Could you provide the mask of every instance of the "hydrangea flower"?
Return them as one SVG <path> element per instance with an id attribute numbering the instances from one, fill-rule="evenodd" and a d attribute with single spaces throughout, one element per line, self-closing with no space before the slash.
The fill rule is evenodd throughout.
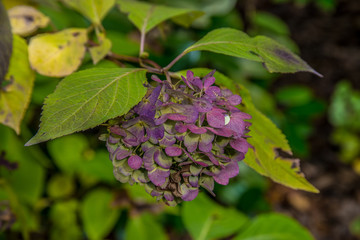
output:
<path id="1" fill-rule="evenodd" d="M 116 119 L 114 124 L 108 128 L 108 134 L 103 135 L 114 167 L 114 177 L 121 182 L 132 184 L 137 183 L 144 186 L 146 191 L 151 195 L 171 206 L 175 205 L 183 201 L 191 201 L 198 195 L 200 187 L 213 194 L 214 182 L 224 185 L 228 184 L 230 178 L 235 177 L 239 172 L 238 162 L 242 160 L 251 145 L 246 141 L 250 123 L 246 121 L 252 117 L 235 107 L 241 103 L 241 97 L 234 94 L 229 90 L 220 88 L 214 85 L 215 79 L 212 72 L 203 78 L 196 77 L 189 71 L 176 88 L 165 81 L 155 78 L 158 83 L 157 87 L 148 86 L 148 91 L 144 99 L 127 114 Z"/>

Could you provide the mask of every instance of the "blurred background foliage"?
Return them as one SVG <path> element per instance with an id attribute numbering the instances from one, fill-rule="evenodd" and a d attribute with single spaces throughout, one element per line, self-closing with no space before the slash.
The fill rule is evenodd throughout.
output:
<path id="1" fill-rule="evenodd" d="M 248 88 L 257 107 L 280 127 L 288 138 L 295 156 L 304 158 L 305 172 L 322 192 L 319 196 L 296 192 L 280 187 L 259 175 L 242 163 L 239 176 L 231 180 L 228 186 L 215 186 L 216 199 L 203 193 L 195 200 L 172 208 L 158 203 L 139 187 L 125 185 L 116 181 L 112 174 L 112 166 L 103 143 L 98 141 L 99 129 L 92 130 L 64 137 L 46 143 L 24 148 L 24 144 L 36 131 L 44 98 L 54 90 L 61 79 L 37 75 L 30 106 L 21 127 L 21 135 L 17 136 L 10 128 L 0 125 L 0 215 L 1 239 L 202 239 L 254 239 L 260 236 L 276 239 L 302 240 L 313 239 L 304 227 L 291 218 L 272 211 L 279 211 L 295 217 L 308 228 L 317 239 L 355 239 L 360 236 L 360 209 L 352 208 L 352 213 L 338 220 L 340 230 L 323 220 L 329 215 L 311 215 L 318 212 L 312 208 L 338 194 L 348 194 L 350 199 L 356 195 L 358 205 L 360 193 L 355 190 L 356 184 L 346 193 L 332 189 L 337 187 L 332 179 L 342 175 L 334 175 L 327 159 L 334 159 L 331 166 L 360 174 L 360 91 L 353 88 L 354 81 L 330 71 L 319 62 L 317 58 L 302 57 L 325 76 L 322 80 L 300 74 L 300 76 L 270 74 L 258 63 L 205 52 L 191 52 L 174 66 L 174 71 L 198 66 L 217 69 Z M 343 0 L 277 0 L 267 1 L 207 0 L 191 1 L 152 0 L 155 3 L 202 10 L 206 13 L 187 30 L 167 22 L 150 32 L 146 43 L 152 59 L 164 66 L 185 49 L 212 29 L 223 27 L 230 27 L 246 31 L 250 36 L 265 35 L 273 38 L 300 54 L 302 50 L 293 39 L 296 31 L 285 13 L 281 17 L 281 9 L 304 12 L 328 19 L 346 13 Z M 7 9 L 20 4 L 33 5 L 51 19 L 52 24 L 41 32 L 59 30 L 70 27 L 88 27 L 91 23 L 79 13 L 66 7 L 60 1 L 34 0 L 2 0 Z M 139 49 L 139 33 L 123 14 L 113 8 L 103 21 L 107 36 L 113 42 L 112 51 L 119 54 L 137 56 Z M 91 57 L 87 54 L 80 69 L 92 67 Z M 114 67 L 114 63 L 103 59 L 95 67 Z M 316 85 L 330 84 L 330 90 L 323 94 Z M 349 183 L 358 183 L 360 178 L 356 174 Z M 319 222 L 305 222 L 315 216 Z M 324 135 L 326 144 L 318 143 Z M 335 156 L 328 158 L 324 151 Z M 332 211 L 329 207 L 318 211 Z M 318 131 L 327 131 L 325 135 Z M 338 200 L 339 204 L 348 204 Z"/>

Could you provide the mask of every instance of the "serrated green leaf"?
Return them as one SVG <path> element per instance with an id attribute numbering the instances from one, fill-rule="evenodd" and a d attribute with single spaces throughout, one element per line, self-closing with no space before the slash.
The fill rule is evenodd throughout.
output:
<path id="1" fill-rule="evenodd" d="M 252 38 L 243 32 L 235 29 L 227 28 L 220 28 L 210 32 L 197 42 L 183 51 L 183 55 L 193 51 L 208 51 L 227 55 L 246 59 L 259 62 L 263 62 L 264 65 L 269 72 L 273 72 L 292 73 L 302 71 L 310 72 L 315 74 L 321 76 L 304 61 L 285 47 L 271 39 L 263 36 L 259 36 Z"/>
<path id="2" fill-rule="evenodd" d="M 243 213 L 238 212 L 234 209 L 229 208 L 225 208 L 221 206 L 216 204 L 203 194 L 200 194 L 196 199 L 190 202 L 184 203 L 181 216 L 186 228 L 189 232 L 193 239 L 198 240 L 215 239 L 219 239 L 227 237 L 235 233 L 248 222 L 247 218 Z"/>
<path id="3" fill-rule="evenodd" d="M 49 24 L 50 20 L 49 18 L 36 9 L 30 6 L 27 6 L 24 5 L 20 6 L 16 6 L 12 8 L 8 11 L 9 16 L 13 33 L 16 34 L 23 36 L 27 36 L 35 32 L 37 29 L 46 27 Z"/>
<path id="4" fill-rule="evenodd" d="M 299 165 L 299 159 L 290 159 L 282 158 L 277 156 L 276 150 L 279 149 L 291 155 L 292 154 L 291 149 L 285 136 L 276 126 L 273 122 L 256 109 L 252 104 L 250 95 L 244 87 L 240 86 L 239 88 L 239 92 L 243 99 L 243 106 L 242 111 L 252 115 L 250 131 L 248 135 L 252 137 L 247 140 L 254 148 L 249 150 L 245 157 L 244 162 L 259 173 L 270 178 L 274 181 L 289 187 L 317 193 L 319 191 L 305 179 L 303 173 L 301 173 Z"/>
<path id="5" fill-rule="evenodd" d="M 245 157 L 244 162 L 249 166 L 259 173 L 270 178 L 274 181 L 294 189 L 299 189 L 312 192 L 318 192 L 318 190 L 308 182 L 300 171 L 298 161 L 298 159 L 287 159 L 276 156 L 276 150 L 279 149 L 291 155 L 292 154 L 291 149 L 285 136 L 270 119 L 257 110 L 252 101 L 250 94 L 246 88 L 236 83 L 224 75 L 218 72 L 213 75 L 216 79 L 216 84 L 224 86 L 240 95 L 243 99 L 242 104 L 240 109 L 252 116 L 250 129 L 248 141 L 254 148 L 249 150 Z M 191 69 L 196 76 L 204 76 L 209 73 L 212 69 L 200 68 Z M 178 75 L 186 75 L 186 71 L 180 71 Z"/>
<path id="6" fill-rule="evenodd" d="M 200 11 L 195 10 L 180 8 L 176 8 L 148 3 L 144 2 L 140 2 L 131 0 L 117 0 L 117 2 L 121 11 L 129 14 L 128 17 L 133 24 L 142 32 L 145 33 L 149 31 L 165 20 L 171 19 L 178 24 L 185 26 L 190 26 L 193 21 L 204 14 Z"/>
<path id="7" fill-rule="evenodd" d="M 128 240 L 151 240 L 155 239 L 160 240 L 164 240 L 168 239 L 165 232 L 160 223 L 157 222 L 154 216 L 148 213 L 144 213 L 138 216 L 132 216 L 127 223 L 125 230 L 126 234 L 125 239 Z"/>
<path id="8" fill-rule="evenodd" d="M 1 1 L 0 2 L 0 50 L 1 48 L 0 55 L 0 82 L 1 84 L 8 70 L 11 55 L 12 51 L 12 44 L 13 42 L 10 22 L 8 17 L 7 12 Z"/>
<path id="9" fill-rule="evenodd" d="M 81 205 L 80 213 L 81 219 L 83 223 L 86 234 L 90 240 L 104 239 L 107 236 L 114 226 L 118 218 L 120 213 L 118 209 L 114 209 L 110 206 L 113 199 L 113 196 L 111 192 L 105 189 L 96 189 L 87 194 Z"/>
<path id="10" fill-rule="evenodd" d="M 109 119 L 125 114 L 142 99 L 146 92 L 146 88 L 142 85 L 146 80 L 146 69 L 126 68 L 120 69 L 102 68 L 104 69 L 97 68 L 82 71 L 72 74 L 61 81 L 53 94 L 49 95 L 44 104 L 39 132 L 25 145 L 28 146 L 76 132 L 85 130 L 99 125 Z"/>
<path id="11" fill-rule="evenodd" d="M 94 65 L 96 64 L 101 60 L 108 54 L 111 49 L 112 45 L 112 43 L 109 39 L 105 38 L 99 46 L 96 46 L 89 48 L 89 51 L 93 61 Z"/>
<path id="12" fill-rule="evenodd" d="M 20 132 L 20 125 L 30 101 L 32 91 L 35 78 L 35 75 L 29 64 L 28 59 L 27 45 L 25 40 L 15 34 L 13 37 L 13 51 L 8 72 L 5 78 L 8 82 L 6 86 L 0 89 L 0 123 L 13 128 L 18 135 Z"/>
<path id="13" fill-rule="evenodd" d="M 78 11 L 86 17 L 95 24 L 100 25 L 102 20 L 113 6 L 114 6 L 115 2 L 115 0 L 62 0 L 64 3 Z"/>
<path id="14" fill-rule="evenodd" d="M 258 216 L 253 222 L 238 235 L 233 240 L 314 240 L 310 233 L 302 226 L 297 222 L 291 218 L 284 215 L 271 213 L 273 214 L 266 214 Z"/>
<path id="15" fill-rule="evenodd" d="M 86 29 L 76 28 L 70 28 L 56 33 L 48 33 L 36 35 L 35 37 L 31 38 L 29 45 L 29 60 L 32 67 L 34 69 L 39 73 L 43 75 L 57 77 L 67 76 L 77 70 L 80 65 L 85 54 L 86 49 L 85 45 L 88 39 Z"/>

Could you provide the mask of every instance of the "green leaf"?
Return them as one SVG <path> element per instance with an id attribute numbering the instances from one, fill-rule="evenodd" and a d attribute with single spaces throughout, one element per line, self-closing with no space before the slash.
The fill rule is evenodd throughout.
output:
<path id="1" fill-rule="evenodd" d="M 0 83 L 2 83 L 3 79 L 6 74 L 8 70 L 11 55 L 12 51 L 12 42 L 13 44 L 10 22 L 8 17 L 7 12 L 1 1 L 0 2 L 0 50 L 1 48 L 0 55 Z"/>
<path id="2" fill-rule="evenodd" d="M 72 175 L 76 172 L 78 168 L 81 168 L 84 162 L 84 158 L 83 154 L 89 146 L 87 139 L 84 135 L 80 134 L 71 134 L 73 135 L 66 136 L 62 138 L 56 139 L 47 143 L 49 152 L 51 156 L 54 160 L 56 165 L 64 172 L 70 175 Z"/>
<path id="3" fill-rule="evenodd" d="M 87 33 L 86 29 L 76 28 L 71 28 L 55 33 L 48 33 L 36 35 L 35 37 L 31 38 L 29 45 L 29 60 L 32 67 L 34 69 L 40 74 L 48 76 L 59 77 L 67 76 L 77 70 L 80 65 L 85 54 L 86 49 L 85 45 L 87 41 Z"/>
<path id="4" fill-rule="evenodd" d="M 21 6 L 18 6 L 11 8 L 8 12 L 11 24 L 13 34 L 17 34 L 23 36 L 27 36 L 35 32 L 37 29 L 46 27 L 49 24 L 50 20 L 49 18 L 36 9 L 30 6 L 26 6 L 25 5 Z"/>
<path id="5" fill-rule="evenodd" d="M 235 233 L 248 222 L 247 217 L 243 214 L 231 208 L 225 208 L 219 205 L 218 205 L 203 194 L 200 194 L 196 199 L 190 202 L 185 202 L 183 206 L 181 215 L 186 228 L 189 232 L 193 239 L 197 240 L 214 239 L 218 239 L 227 237 Z"/>
<path id="6" fill-rule="evenodd" d="M 128 220 L 125 230 L 126 233 L 125 238 L 127 240 L 154 240 L 152 239 L 160 240 L 164 240 L 168 239 L 164 230 L 161 225 L 156 221 L 155 216 L 150 214 L 151 213 L 143 213 L 143 214 L 136 216 L 134 216 Z"/>
<path id="7" fill-rule="evenodd" d="M 245 157 L 244 162 L 259 173 L 269 177 L 274 181 L 292 188 L 318 193 L 319 191 L 306 180 L 303 174 L 300 170 L 299 159 L 288 159 L 277 156 L 276 150 L 279 149 L 291 155 L 292 154 L 291 149 L 285 136 L 277 126 L 269 119 L 255 108 L 251 102 L 251 98 L 248 92 L 244 87 L 240 86 L 239 92 L 243 99 L 243 104 L 246 106 L 241 110 L 252 115 L 250 131 L 248 135 L 252 137 L 247 140 L 254 148 L 249 150 Z"/>
<path id="8" fill-rule="evenodd" d="M 99 25 L 101 24 L 101 21 L 109 11 L 114 5 L 115 4 L 115 0 L 62 0 L 64 3 L 78 11 L 85 16 L 91 21 L 96 24 Z"/>
<path id="9" fill-rule="evenodd" d="M 62 175 L 58 174 L 53 176 L 52 176 L 47 186 L 47 191 L 48 195 L 52 198 L 64 198 L 69 196 L 73 193 L 75 189 L 75 185 L 74 181 L 72 177 L 67 175 Z"/>
<path id="10" fill-rule="evenodd" d="M 166 20 L 171 19 L 178 24 L 185 26 L 190 26 L 193 21 L 204 14 L 200 11 L 199 11 L 189 9 L 168 7 L 169 6 L 156 5 L 144 2 L 140 2 L 131 0 L 117 0 L 117 2 L 121 11 L 129 14 L 128 17 L 130 20 L 142 33 L 146 33 L 156 26 L 162 22 Z"/>
<path id="11" fill-rule="evenodd" d="M 23 147 L 23 143 L 15 133 L 11 130 L 3 126 L 0 126 L 0 152 L 5 150 L 5 158 L 11 162 L 15 162 L 18 164 L 18 168 L 14 171 L 10 171 L 4 168 L 0 168 L 0 174 L 2 178 L 6 179 L 9 184 L 11 188 L 15 193 L 22 204 L 26 203 L 32 205 L 36 203 L 40 197 L 42 195 L 45 177 L 45 172 L 43 167 L 38 163 L 36 158 L 34 158 L 29 150 Z"/>
<path id="12" fill-rule="evenodd" d="M 81 205 L 80 213 L 81 219 L 83 223 L 85 231 L 89 239 L 104 239 L 110 232 L 113 228 L 119 216 L 120 212 L 110 206 L 113 199 L 112 193 L 110 191 L 103 189 L 96 189 L 86 195 Z"/>
<path id="13" fill-rule="evenodd" d="M 75 239 L 82 239 L 82 232 L 78 222 L 77 212 L 79 208 L 79 204 L 75 199 L 71 199 L 67 201 L 62 201 L 56 202 L 51 205 L 50 214 L 50 218 L 52 222 L 51 227 L 51 240 Z"/>
<path id="14" fill-rule="evenodd" d="M 247 228 L 234 238 L 234 240 L 314 240 L 310 233 L 302 226 L 297 222 L 291 218 L 280 214 L 273 214 L 266 214 L 258 216 Z"/>
<path id="15" fill-rule="evenodd" d="M 229 28 L 220 28 L 210 32 L 197 42 L 183 51 L 183 55 L 193 51 L 208 51 L 227 55 L 246 59 L 259 62 L 263 62 L 264 65 L 269 72 L 273 72 L 292 73 L 302 71 L 310 72 L 315 74 L 321 76 L 304 61 L 285 47 L 271 39 L 263 36 L 259 36 L 252 38 L 243 32 Z"/>
<path id="16" fill-rule="evenodd" d="M 99 46 L 95 46 L 90 48 L 89 49 L 94 65 L 98 63 L 101 60 L 108 54 L 111 49 L 112 45 L 112 43 L 109 39 L 105 38 Z"/>
<path id="17" fill-rule="evenodd" d="M 250 94 L 246 88 L 236 83 L 224 75 L 218 72 L 213 75 L 216 79 L 216 84 L 224 86 L 235 92 L 241 96 L 243 100 L 240 109 L 252 116 L 250 129 L 248 141 L 254 148 L 249 150 L 245 157 L 244 162 L 249 166 L 259 173 L 270 178 L 274 181 L 289 187 L 317 193 L 319 191 L 306 180 L 304 176 L 300 171 L 299 164 L 299 159 L 286 159 L 277 156 L 277 150 L 279 149 L 291 155 L 292 154 L 291 149 L 285 136 L 270 119 L 257 110 L 252 101 Z M 197 69 L 190 69 L 198 76 L 204 76 L 210 72 L 210 69 L 199 68 Z M 177 72 L 181 75 L 184 75 L 187 71 Z"/>
<path id="18" fill-rule="evenodd" d="M 35 78 L 35 75 L 28 62 L 28 58 L 27 45 L 25 40 L 14 34 L 13 41 L 13 51 L 8 72 L 5 78 L 8 84 L 4 87 L 0 89 L 0 122 L 12 128 L 19 134 L 20 132 L 20 125 L 30 101 L 32 91 Z"/>
<path id="19" fill-rule="evenodd" d="M 45 141 L 80 131 L 95 127 L 108 120 L 126 113 L 142 99 L 146 92 L 146 88 L 142 85 L 146 80 L 145 69 L 126 68 L 118 69 L 103 68 L 103 69 L 96 68 L 82 71 L 72 74 L 61 81 L 53 94 L 49 95 L 44 104 L 39 132 L 25 145 L 28 146 Z"/>

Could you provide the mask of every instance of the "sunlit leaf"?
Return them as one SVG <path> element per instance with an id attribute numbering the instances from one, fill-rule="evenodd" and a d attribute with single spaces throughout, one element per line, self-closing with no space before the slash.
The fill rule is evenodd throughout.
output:
<path id="1" fill-rule="evenodd" d="M 12 41 L 13 43 L 12 36 L 10 22 L 5 9 L 1 1 L 0 2 L 0 50 L 1 48 L 0 55 L 0 83 L 2 82 L 8 70 L 11 55 L 12 51 Z"/>
<path id="2" fill-rule="evenodd" d="M 130 20 L 141 32 L 145 33 L 149 31 L 165 20 L 171 19 L 178 24 L 185 26 L 190 26 L 193 21 L 197 18 L 203 15 L 203 13 L 199 11 L 189 9 L 169 7 L 167 6 L 157 5 L 149 3 L 130 0 L 117 0 L 121 11 L 129 14 L 128 16 Z"/>
<path id="3" fill-rule="evenodd" d="M 0 122 L 14 129 L 19 135 L 20 131 L 20 125 L 30 101 L 35 75 L 28 62 L 28 58 L 27 45 L 25 40 L 14 34 L 13 41 L 13 51 L 8 72 L 5 78 L 7 83 L 6 87 L 0 88 Z"/>
<path id="4" fill-rule="evenodd" d="M 136 216 L 132 216 L 127 223 L 125 230 L 126 234 L 125 239 L 128 240 L 151 240 L 155 239 L 160 240 L 164 240 L 168 239 L 164 230 L 161 225 L 161 224 L 156 221 L 155 216 L 148 213 L 143 213 L 143 214 Z"/>
<path id="5" fill-rule="evenodd" d="M 142 85 L 146 80 L 145 74 L 146 70 L 142 69 L 126 68 L 120 69 L 102 68 L 104 69 L 97 68 L 82 71 L 72 74 L 61 81 L 53 94 L 49 95 L 44 104 L 39 132 L 25 145 L 31 145 L 73 133 L 78 131 L 82 131 L 99 125 L 109 119 L 125 114 L 135 105 L 139 102 L 146 93 L 146 88 Z"/>
<path id="6" fill-rule="evenodd" d="M 77 70 L 81 63 L 86 50 L 85 44 L 87 41 L 87 34 L 86 29 L 72 28 L 55 33 L 50 33 L 40 34 L 32 38 L 31 39 L 29 45 L 29 58 L 32 68 L 41 74 L 48 76 L 61 77 L 66 76 Z"/>
<path id="7" fill-rule="evenodd" d="M 256 218 L 252 222 L 248 227 L 244 229 L 241 233 L 234 238 L 234 240 L 297 240 L 314 240 L 310 233 L 302 226 L 297 222 L 289 217 L 283 215 L 277 214 L 271 213 L 273 214 L 267 214 L 261 215 Z"/>
<path id="8" fill-rule="evenodd" d="M 299 159 L 288 159 L 277 156 L 277 150 L 279 149 L 291 155 L 292 154 L 291 149 L 285 136 L 270 119 L 257 110 L 252 101 L 250 94 L 246 88 L 236 83 L 224 75 L 218 72 L 213 75 L 216 79 L 216 84 L 227 87 L 235 93 L 238 93 L 243 99 L 240 109 L 252 116 L 250 129 L 248 141 L 254 148 L 249 150 L 245 157 L 244 162 L 259 173 L 270 178 L 274 181 L 284 185 L 295 189 L 299 189 L 312 192 L 318 192 L 318 190 L 307 181 L 301 172 L 299 166 Z M 190 69 L 198 76 L 204 76 L 209 73 L 212 69 L 199 68 L 195 69 Z M 181 75 L 185 75 L 186 71 L 177 73 Z"/>
<path id="9" fill-rule="evenodd" d="M 310 72 L 321 76 L 299 57 L 282 45 L 271 39 L 263 36 L 259 36 L 252 38 L 243 32 L 235 29 L 227 28 L 220 28 L 210 32 L 197 42 L 191 46 L 184 50 L 184 54 L 194 51 L 208 51 L 255 61 L 262 62 L 269 72 L 273 72 L 292 73 L 302 71 Z"/>
<path id="10" fill-rule="evenodd" d="M 35 32 L 37 29 L 46 27 L 49 24 L 50 20 L 49 18 L 36 9 L 30 6 L 18 6 L 11 8 L 8 12 L 11 24 L 13 34 L 17 34 L 23 36 L 27 36 Z"/>
<path id="11" fill-rule="evenodd" d="M 64 3 L 80 12 L 81 13 L 85 16 L 91 21 L 96 24 L 99 25 L 101 24 L 101 20 L 105 17 L 108 12 L 113 6 L 115 4 L 115 0 L 62 0 Z"/>
<path id="12" fill-rule="evenodd" d="M 207 197 L 201 193 L 194 201 L 184 203 L 182 210 L 182 218 L 186 228 L 189 232 L 193 239 L 205 240 L 208 239 L 219 239 L 227 237 L 235 233 L 247 223 L 248 221 L 247 217 L 243 214 L 239 212 L 234 209 L 229 208 L 225 208 L 219 205 L 212 201 Z"/>
<path id="13" fill-rule="evenodd" d="M 87 194 L 84 199 L 81 206 L 80 213 L 81 219 L 84 225 L 85 232 L 89 239 L 103 239 L 107 236 L 114 226 L 119 215 L 119 210 L 111 208 L 111 203 L 113 199 L 113 195 L 110 191 L 103 189 L 96 189 Z"/>
<path id="14" fill-rule="evenodd" d="M 109 39 L 105 38 L 99 46 L 96 46 L 89 48 L 90 53 L 94 64 L 96 64 L 101 60 L 108 54 L 111 49 L 112 45 L 111 41 Z"/>

